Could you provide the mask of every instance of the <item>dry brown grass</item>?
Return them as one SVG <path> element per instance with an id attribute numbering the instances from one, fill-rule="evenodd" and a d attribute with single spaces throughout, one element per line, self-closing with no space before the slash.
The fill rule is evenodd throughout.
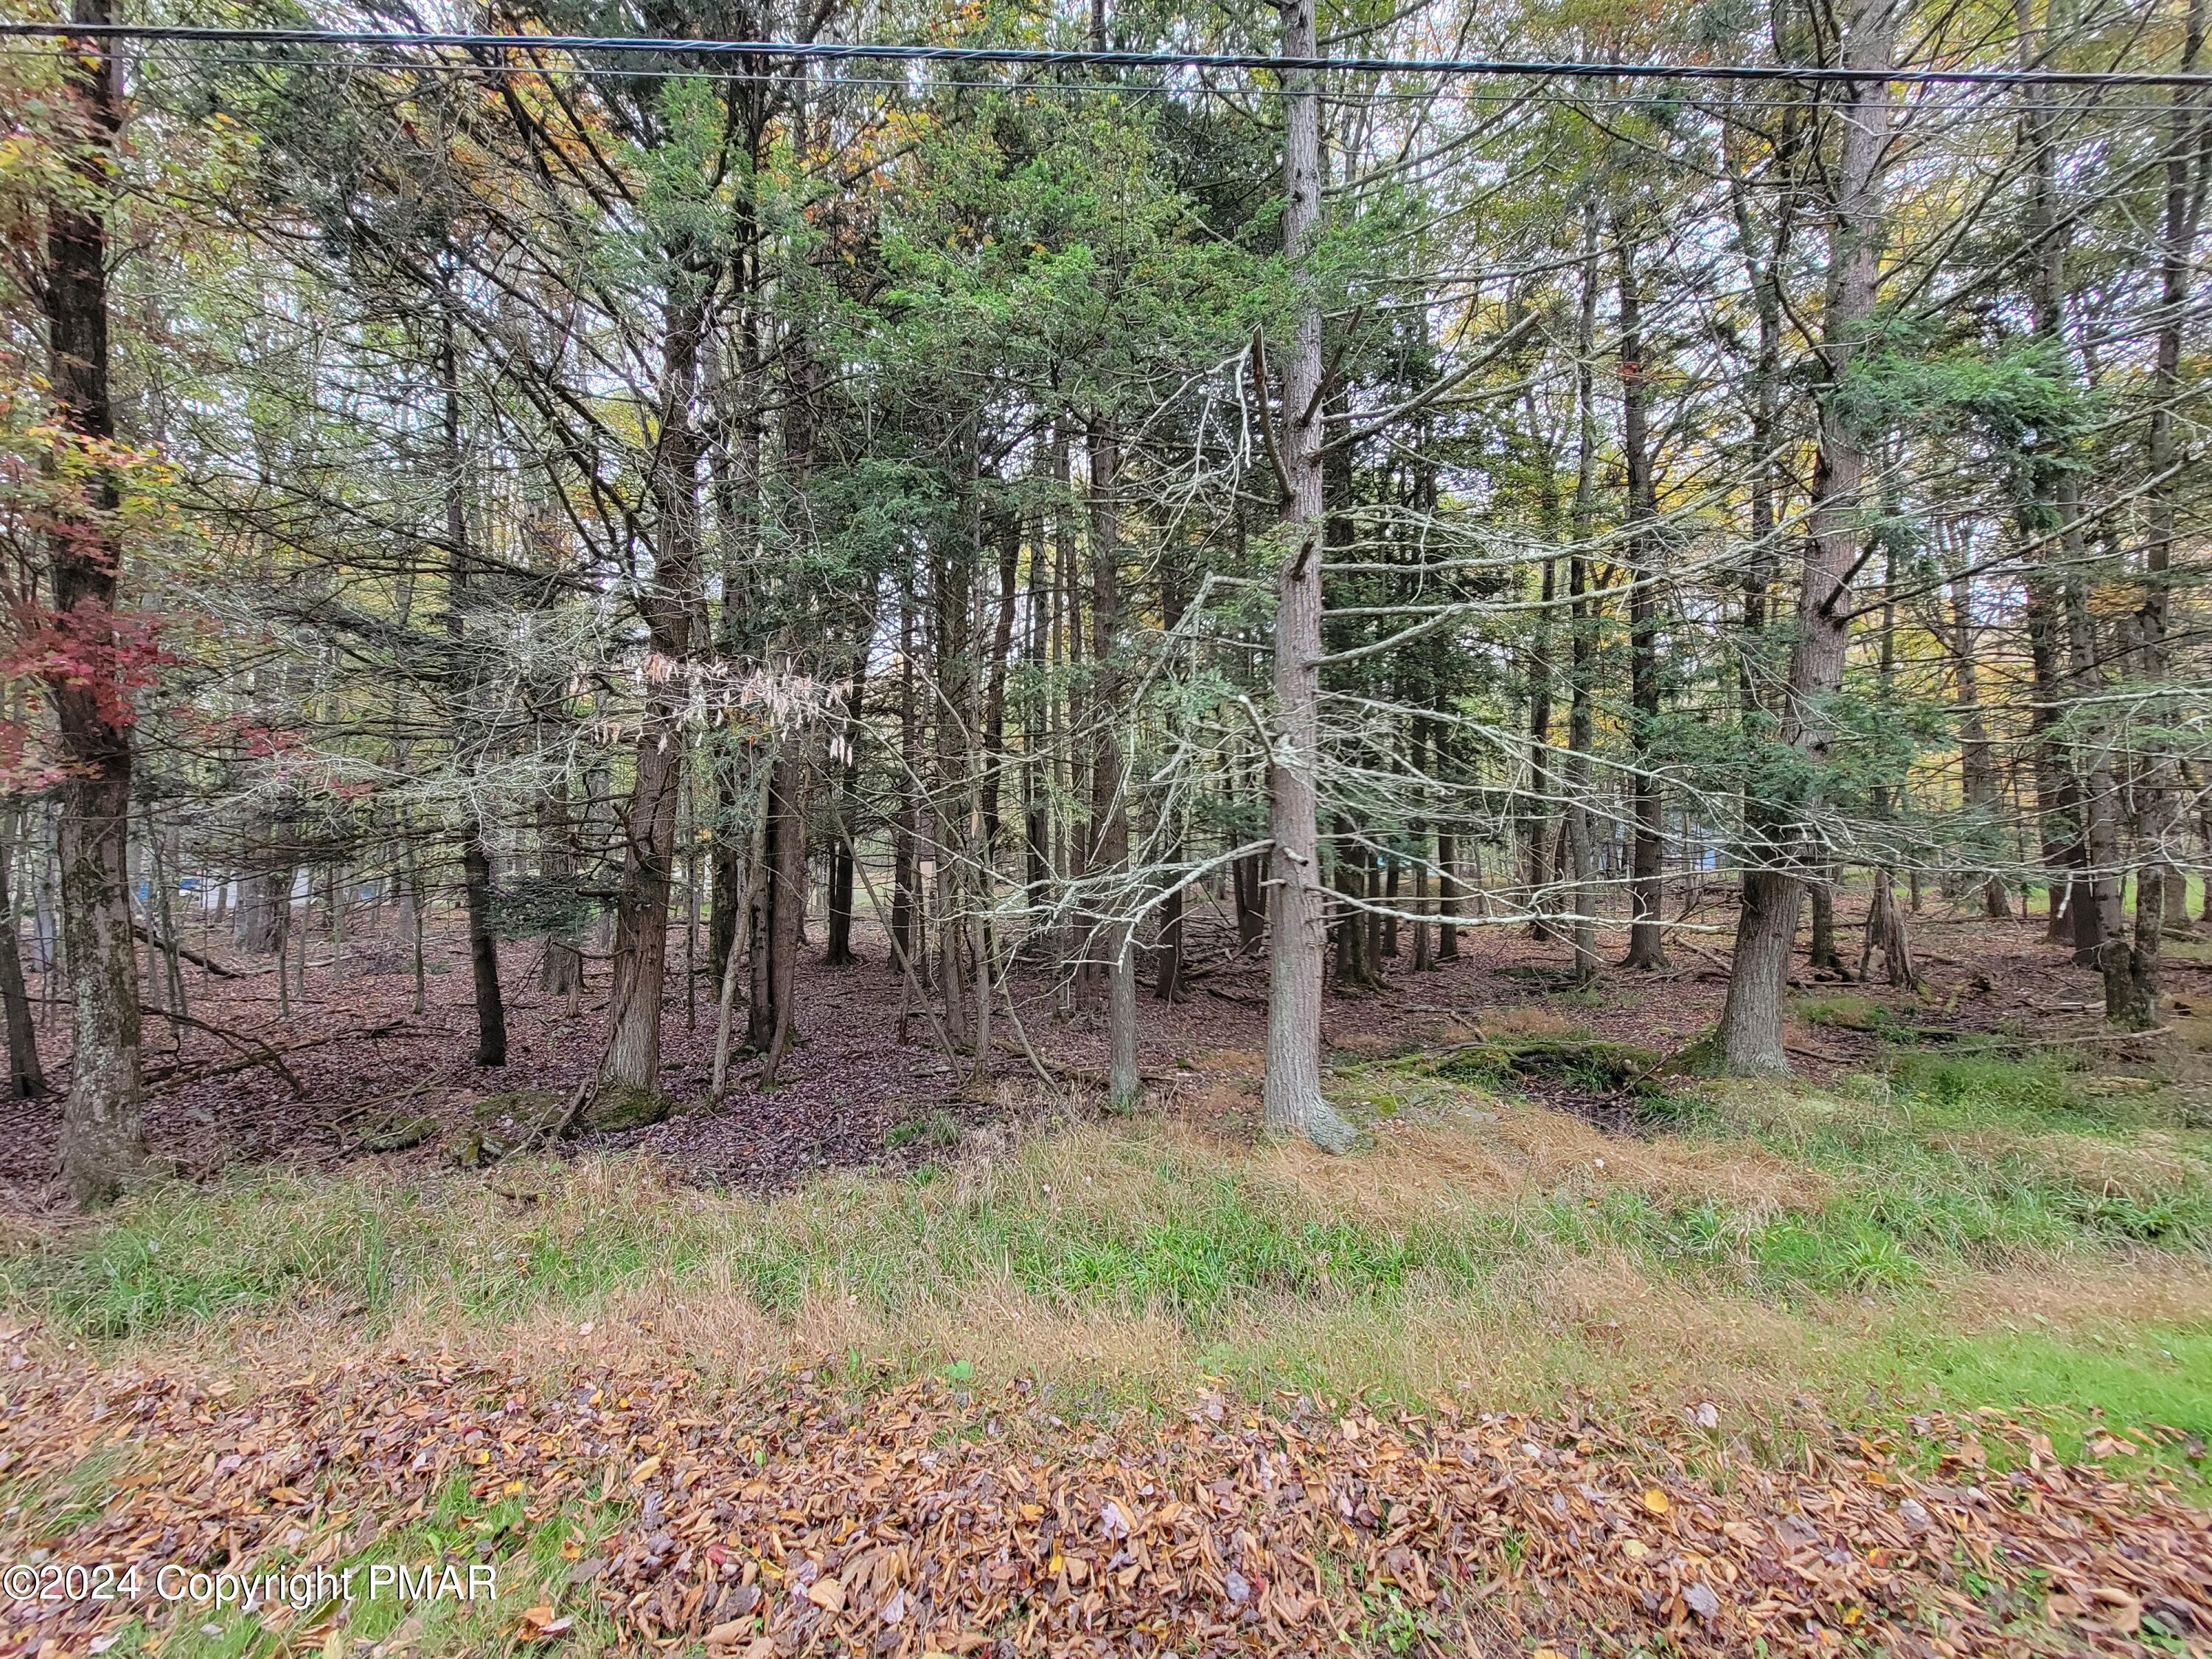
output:
<path id="1" fill-rule="evenodd" d="M 1380 1222 L 1400 1222 L 1475 1200 L 1495 1201 L 1568 1188 L 1581 1194 L 1629 1187 L 1660 1201 L 1717 1200 L 1753 1212 L 1818 1205 L 1832 1185 L 1819 1170 L 1788 1162 L 1749 1142 L 1725 1146 L 1610 1135 L 1574 1115 L 1533 1104 L 1498 1104 L 1492 1123 L 1400 1122 L 1378 1129 L 1373 1152 L 1355 1159 L 1335 1158 L 1299 1144 L 1261 1147 L 1250 1156 L 1254 1169 L 1307 1192 L 1328 1206 Z"/>
<path id="2" fill-rule="evenodd" d="M 662 1270 L 577 1301 L 459 1318 L 438 1285 L 421 1285 L 376 1325 L 329 1301 L 169 1330 L 110 1352 L 118 1360 L 252 1388 L 377 1352 L 437 1353 L 551 1377 L 578 1364 L 661 1364 L 735 1377 L 826 1363 L 903 1375 L 964 1361 L 982 1384 L 1024 1377 L 1107 1402 L 1178 1401 L 1223 1376 L 1255 1392 L 1285 1385 L 1546 1408 L 1567 1390 L 1775 1410 L 1818 1380 L 1863 1376 L 1868 1355 L 1930 1322 L 1961 1337 L 2039 1319 L 2060 1332 L 2203 1322 L 2212 1305 L 2212 1262 L 2152 1252 L 2134 1263 L 2039 1263 L 2033 1271 L 1946 1271 L 1929 1290 L 1866 1304 L 1855 1296 L 1781 1301 L 1667 1270 L 1621 1250 L 1553 1243 L 1534 1225 L 1470 1283 L 1417 1278 L 1383 1297 L 1311 1285 L 1294 1298 L 1243 1291 L 1212 1314 L 1186 1321 L 1157 1307 L 1041 1295 L 990 1269 L 908 1297 L 873 1297 L 842 1266 L 873 1211 L 916 1199 L 893 1177 L 842 1176 L 771 1202 L 682 1188 L 641 1159 L 609 1158 L 518 1170 L 543 1191 L 534 1205 L 500 1198 L 480 1182 L 456 1176 L 434 1196 L 452 1256 L 513 1255 L 530 1239 L 586 1242 L 599 1229 L 677 1226 L 717 1248 L 778 1229 L 817 1238 L 822 1275 L 792 1307 L 765 1308 L 715 1249 L 678 1279 Z M 1333 1158 L 1297 1144 L 1250 1145 L 1216 1115 L 1073 1124 L 945 1171 L 922 1200 L 940 1218 L 977 1206 L 1091 1223 L 1171 1216 L 1215 1175 L 1236 1175 L 1255 1206 L 1291 1221 L 1350 1219 L 1382 1229 L 1450 1228 L 1553 1201 L 1631 1189 L 1664 1206 L 1715 1200 L 1744 1218 L 1820 1206 L 1835 1195 L 1832 1177 L 1743 1139 L 1629 1138 L 1534 1103 L 1484 1103 L 1486 1113 L 1390 1121 L 1361 1156 Z M 2115 1182 L 2154 1182 L 2188 1154 L 2162 1135 L 2126 1144 L 2049 1134 L 2011 1139 Z M 1824 1097 L 1757 1107 L 1767 1114 L 1864 1110 Z M 1257 1104 L 1235 1080 L 1213 1085 L 1255 1116 Z"/>
<path id="3" fill-rule="evenodd" d="M 2067 1334 L 2112 1333 L 2144 1325 L 2202 1325 L 2212 1313 L 2212 1262 L 2148 1251 L 2124 1262 L 2088 1266 L 2053 1261 L 1950 1278 L 1941 1287 L 1947 1320 L 1965 1333 L 2014 1328 L 2030 1321 Z"/>

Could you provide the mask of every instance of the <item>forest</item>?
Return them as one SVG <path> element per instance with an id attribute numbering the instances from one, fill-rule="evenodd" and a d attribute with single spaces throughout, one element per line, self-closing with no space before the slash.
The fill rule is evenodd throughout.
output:
<path id="1" fill-rule="evenodd" d="M 1217 6 L 783 0 L 0 0 L 0 1655 L 932 1654 L 2212 1654 L 2212 384 L 2208 0 L 1227 0 Z"/>

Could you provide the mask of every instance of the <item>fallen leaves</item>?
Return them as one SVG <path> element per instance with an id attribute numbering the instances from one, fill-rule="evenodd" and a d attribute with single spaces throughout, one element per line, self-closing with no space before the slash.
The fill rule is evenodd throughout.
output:
<path id="1" fill-rule="evenodd" d="M 524 1644 L 556 1644 L 592 1604 L 641 1649 L 702 1644 L 713 1659 L 858 1652 L 1020 1655 L 1169 1650 L 1185 1656 L 1371 1651 L 1374 1607 L 1394 1600 L 1447 1632 L 1489 1631 L 1483 1649 L 1571 1652 L 1598 1633 L 1720 1656 L 1832 1649 L 1835 1638 L 1958 1654 L 2012 1654 L 2023 1607 L 2059 1623 L 2076 1651 L 2129 1654 L 2154 1627 L 2197 1643 L 2212 1634 L 2212 1519 L 2166 1488 L 2061 1462 L 2032 1432 L 1996 1417 L 1917 1419 L 1911 1437 L 1809 1432 L 1802 1460 L 1780 1469 L 1714 1440 L 1681 1408 L 1605 1421 L 1573 1407 L 1553 1420 L 1462 1409 L 1438 1419 L 1282 1397 L 1240 1414 L 1196 1408 L 1166 1426 L 1068 1427 L 1023 1395 L 982 1399 L 932 1382 L 855 1394 L 787 1374 L 720 1391 L 692 1376 L 580 1370 L 537 1386 L 505 1371 L 384 1357 L 236 1399 L 159 1375 L 27 1364 L 0 1394 L 0 1448 L 21 1480 L 64 1482 L 103 1445 L 132 1449 L 97 1502 L 40 1529 L 28 1508 L 0 1516 L 0 1551 L 63 1559 L 223 1563 L 235 1569 L 309 1550 L 362 1550 L 460 1481 L 475 1501 L 526 1492 L 533 1515 L 612 1501 L 613 1530 L 553 1553 L 537 1599 L 508 1627 Z M 0 1652 L 94 1651 L 128 1616 L 178 1617 L 178 1610 L 61 1604 L 13 1609 Z M 1992 1474 L 1988 1449 L 2003 1442 L 2022 1466 Z"/>
<path id="2" fill-rule="evenodd" d="M 525 1640 L 537 1641 L 550 1639 L 566 1632 L 574 1623 L 573 1616 L 557 1615 L 551 1605 L 539 1605 L 526 1609 L 522 1615 L 518 1634 Z"/>

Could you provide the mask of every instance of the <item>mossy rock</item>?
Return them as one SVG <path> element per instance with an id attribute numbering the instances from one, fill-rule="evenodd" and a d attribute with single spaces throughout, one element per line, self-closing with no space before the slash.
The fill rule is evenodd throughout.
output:
<path id="1" fill-rule="evenodd" d="M 585 1108 L 576 1126 L 580 1131 L 592 1133 L 616 1133 L 648 1127 L 667 1120 L 677 1104 L 666 1096 L 632 1085 L 603 1085 Z"/>
<path id="2" fill-rule="evenodd" d="M 1510 1085 L 1513 1080 L 1544 1080 L 1569 1084 L 1595 1092 L 1650 1089 L 1665 1063 L 1663 1056 L 1637 1046 L 1607 1039 L 1547 1034 L 1505 1035 L 1462 1046 L 1434 1058 L 1429 1068 L 1434 1075 L 1458 1082 L 1491 1087 Z"/>
<path id="3" fill-rule="evenodd" d="M 436 1118 L 420 1114 L 392 1115 L 373 1125 L 361 1135 L 361 1149 L 372 1153 L 394 1152 L 416 1147 L 434 1136 L 441 1127 Z"/>
<path id="4" fill-rule="evenodd" d="M 499 1092 L 477 1100 L 471 1110 L 475 1122 L 486 1125 L 504 1123 L 533 1127 L 547 1122 L 559 1113 L 564 1103 L 562 1097 L 554 1091 L 542 1089 L 524 1089 Z"/>
<path id="5" fill-rule="evenodd" d="M 446 1160 L 464 1168 L 480 1168 L 496 1162 L 514 1149 L 514 1143 L 497 1134 L 477 1129 L 470 1129 L 459 1133 L 445 1143 L 441 1152 Z"/>
<path id="6" fill-rule="evenodd" d="M 1726 1075 L 1725 1053 L 1717 1027 L 1707 1030 L 1668 1057 L 1664 1068 L 1668 1074 L 1686 1078 L 1716 1078 Z"/>

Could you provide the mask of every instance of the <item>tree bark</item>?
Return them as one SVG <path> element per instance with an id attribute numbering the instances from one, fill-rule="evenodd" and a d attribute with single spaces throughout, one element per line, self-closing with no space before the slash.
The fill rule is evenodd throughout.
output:
<path id="1" fill-rule="evenodd" d="M 1236 860 L 1232 870 L 1239 954 L 1255 955 L 1266 938 L 1267 928 L 1267 890 L 1265 885 L 1266 863 L 1261 856 L 1255 854 Z"/>
<path id="2" fill-rule="evenodd" d="M 1835 870 L 1831 866 L 1814 870 L 1806 878 L 1812 915 L 1808 951 L 1808 966 L 1814 971 L 1847 978 L 1837 940 L 1834 915 Z"/>
<path id="3" fill-rule="evenodd" d="M 1817 783 L 1831 737 L 1824 703 L 1840 686 L 1850 615 L 1850 580 L 1863 538 L 1863 439 L 1844 397 L 1844 385 L 1875 312 L 1883 221 L 1881 177 L 1895 114 L 1893 86 L 1880 75 L 1892 65 L 1897 0 L 1851 0 L 1843 26 L 1840 56 L 1844 67 L 1875 72 L 1847 83 L 1839 112 L 1842 131 L 1833 187 L 1819 367 L 1818 441 L 1810 530 L 1802 558 L 1794 641 L 1778 736 L 1803 753 Z M 1722 1064 L 1737 1074 L 1787 1074 L 1781 1005 L 1804 875 L 1819 860 L 1802 800 L 1756 803 L 1752 817 L 1753 866 L 1747 874 L 1730 983 L 1717 1035 Z"/>
<path id="4" fill-rule="evenodd" d="M 62 1113 L 61 1169 L 64 1187 L 82 1207 L 109 1202 L 144 1163 L 138 989 L 129 884 L 129 825 L 134 750 L 127 647 L 117 616 L 121 560 L 119 481 L 102 453 L 115 435 L 109 384 L 106 205 L 113 193 L 113 150 L 121 124 L 119 67 L 109 40 L 88 36 L 63 41 L 62 82 L 78 131 L 69 146 L 70 188 L 49 206 L 45 269 L 50 386 L 59 428 L 86 476 L 58 490 L 47 542 L 55 629 L 68 640 L 72 665 L 46 676 L 61 758 L 67 768 L 58 837 L 64 951 L 74 1007 L 70 1089 Z M 107 0 L 73 0 L 72 21 L 100 26 L 111 21 Z"/>
<path id="5" fill-rule="evenodd" d="M 2072 434 L 2063 429 L 2036 434 L 2022 460 L 2027 474 L 2023 529 L 2042 543 L 2067 654 L 2066 690 L 2079 708 L 2073 772 L 2080 825 L 2080 868 L 2072 900 L 2077 957 L 2098 967 L 2104 983 L 2106 1018 L 2118 1024 L 2138 1026 L 2149 1024 L 2148 1012 L 2134 1002 L 2135 976 L 2121 899 L 2120 792 L 2112 765 L 2110 734 L 2099 707 L 2104 683 L 2088 594 L 2079 472 L 2075 470 Z M 2052 109 L 2041 93 L 2030 89 L 2025 122 L 2033 167 L 2027 286 L 2032 332 L 2060 366 L 2068 363 L 2066 252 L 2070 225 L 2059 213 Z M 2023 27 L 2021 50 L 2027 51 L 2035 32 Z M 2071 383 L 2070 366 L 2060 370 Z"/>
<path id="6" fill-rule="evenodd" d="M 890 921 L 891 969 L 903 976 L 912 975 L 923 992 L 927 990 L 927 962 L 918 947 L 921 930 L 916 911 L 919 878 L 917 851 L 918 820 L 914 783 L 921 757 L 915 687 L 915 605 L 911 580 L 902 580 L 900 596 L 900 681 L 899 701 L 900 757 L 904 772 L 898 792 L 899 805 L 893 818 L 893 896 Z"/>
<path id="7" fill-rule="evenodd" d="M 1739 696 L 1747 728 L 1757 726 L 1771 704 L 1775 670 L 1768 634 L 1770 595 L 1780 556 L 1778 527 L 1781 469 L 1774 454 L 1781 411 L 1783 297 L 1780 266 L 1794 222 L 1795 194 L 1786 183 L 1774 210 L 1774 226 L 1762 249 L 1753 228 L 1747 183 L 1731 173 L 1730 199 L 1753 301 L 1757 331 L 1747 436 L 1751 455 L 1747 487 L 1751 544 L 1741 578 L 1741 633 L 1737 661 Z M 1786 179 L 1790 173 L 1786 160 L 1802 131 L 1794 111 L 1785 111 L 1774 172 Z"/>
<path id="8" fill-rule="evenodd" d="M 1110 420 L 1094 418 L 1088 427 L 1092 566 L 1092 794 L 1093 851 L 1086 873 L 1126 878 L 1131 850 L 1124 776 L 1125 758 L 1117 731 L 1122 694 L 1119 640 L 1121 617 L 1119 514 L 1121 454 L 1118 433 Z M 1137 1012 L 1133 915 L 1124 914 L 1100 918 L 1107 959 L 1109 1033 L 1108 1106 L 1115 1110 L 1133 1109 L 1142 1099 L 1142 1088 L 1137 1057 Z M 1133 899 L 1125 896 L 1118 908 L 1127 913 Z"/>
<path id="9" fill-rule="evenodd" d="M 496 944 L 491 914 L 492 864 L 474 795 L 477 750 L 483 732 L 474 708 L 478 687 L 465 637 L 471 552 L 465 501 L 459 390 L 449 273 L 441 290 L 439 370 L 441 392 L 447 574 L 445 623 L 449 649 L 449 719 L 462 788 L 459 834 L 473 996 L 478 1024 L 475 1063 L 481 1067 L 501 1066 L 507 1059 L 507 1041 Z"/>
<path id="10" fill-rule="evenodd" d="M 16 838 L 12 834 L 0 844 L 0 1006 L 3 1006 L 7 1031 L 11 1094 L 19 1100 L 43 1096 L 47 1089 L 38 1051 L 35 1028 L 22 966 L 11 878 Z M 11 813 L 11 827 L 20 817 Z"/>
<path id="11" fill-rule="evenodd" d="M 1318 658 L 1322 649 L 1323 495 L 1322 315 L 1310 264 L 1320 222 L 1321 152 L 1319 101 L 1314 70 L 1286 70 L 1284 238 L 1296 285 L 1294 338 L 1282 402 L 1289 537 L 1278 580 L 1273 672 L 1277 723 L 1269 768 L 1271 871 L 1274 885 L 1263 1119 L 1273 1133 L 1304 1135 L 1325 1150 L 1344 1152 L 1354 1143 L 1354 1131 L 1325 1101 L 1321 1091 L 1322 954 L 1325 921 L 1320 879 L 1316 777 L 1320 757 Z M 1281 9 L 1283 54 L 1295 60 L 1316 56 L 1314 0 L 1287 0 Z"/>
<path id="12" fill-rule="evenodd" d="M 1538 939 L 1553 937 L 1553 930 L 1540 914 L 1551 904 L 1547 896 L 1553 876 L 1548 854 L 1552 842 L 1549 801 L 1553 790 L 1550 744 L 1553 714 L 1552 608 L 1556 598 L 1558 560 L 1548 555 L 1541 560 L 1539 583 L 1540 608 L 1528 648 L 1528 716 L 1530 801 L 1522 816 L 1530 935 Z M 1550 454 L 1543 459 L 1542 504 L 1539 514 L 1551 534 L 1556 518 L 1556 491 Z M 1418 769 L 1420 739 L 1418 732 L 1414 739 Z"/>
<path id="13" fill-rule="evenodd" d="M 1949 647 L 1954 659 L 1961 757 L 1961 787 L 1965 802 L 1987 834 L 1996 834 L 2000 802 L 1999 782 L 1981 699 L 1973 611 L 1972 575 L 1970 564 L 1961 563 L 1949 574 Z M 1984 914 L 1991 920 L 2010 919 L 2010 899 L 2002 878 L 1992 871 L 1982 884 Z"/>
<path id="14" fill-rule="evenodd" d="M 2157 687 L 2170 672 L 2168 631 L 2180 479 L 2172 476 L 2180 458 L 2173 412 L 2182 396 L 2180 372 L 2196 245 L 2212 162 L 2212 121 L 2203 118 L 2202 88 L 2176 88 L 2168 141 L 2161 242 L 2160 298 L 2147 460 L 2151 477 L 2142 598 L 2135 623 L 2143 677 Z M 2125 1013 L 2133 1023 L 2154 1024 L 2159 997 L 2162 934 L 2188 931 L 2185 884 L 2166 842 L 2180 818 L 2177 758 L 2156 739 L 2136 785 L 2139 839 L 2144 854 L 2138 862 L 2136 912 Z M 2190 0 L 2181 67 L 2192 72 L 2201 57 L 2206 30 L 2206 0 Z M 2169 724 L 2174 714 L 2170 700 L 2160 698 L 2149 711 L 2154 730 Z"/>
<path id="15" fill-rule="evenodd" d="M 836 783 L 837 817 L 827 896 L 827 941 L 823 961 L 829 966 L 849 966 L 858 960 L 852 946 L 852 926 L 854 896 L 855 820 L 858 812 L 860 754 L 859 738 L 863 708 L 868 641 L 861 641 L 847 694 L 847 746 Z"/>
<path id="16" fill-rule="evenodd" d="M 1594 797 L 1595 696 L 1600 612 L 1587 547 L 1595 528 L 1597 431 L 1593 362 L 1599 276 L 1598 222 L 1595 204 L 1585 204 L 1574 379 L 1577 422 L 1577 470 L 1571 520 L 1572 548 L 1569 555 L 1570 666 L 1565 852 L 1572 879 L 1574 919 L 1570 927 L 1574 983 L 1589 986 L 1598 977 L 1594 840 L 1589 805 Z"/>
<path id="17" fill-rule="evenodd" d="M 757 1086 L 764 1091 L 773 1087 L 798 1033 L 795 1020 L 795 973 L 802 941 L 808 874 L 806 799 L 810 775 L 808 759 L 796 738 L 787 739 L 776 758 L 771 788 L 770 821 L 775 827 L 769 886 L 772 896 L 769 931 L 769 999 L 771 1009 L 765 1055 Z"/>
<path id="18" fill-rule="evenodd" d="M 1628 731 L 1633 769 L 1630 781 L 1634 821 L 1630 890 L 1632 925 L 1624 969 L 1654 971 L 1667 969 L 1662 915 L 1663 804 L 1656 771 L 1656 724 L 1661 707 L 1658 651 L 1657 538 L 1656 486 L 1649 426 L 1640 286 L 1630 228 L 1617 219 L 1614 225 L 1620 337 L 1620 357 L 1629 535 L 1626 555 L 1632 579 L 1628 599 L 1631 702 Z"/>
<path id="19" fill-rule="evenodd" d="M 693 409 L 710 281 L 680 253 L 672 253 L 658 414 L 659 434 L 650 479 L 656 533 L 651 575 L 641 580 L 638 605 L 646 625 L 653 671 L 647 674 L 644 717 L 635 750 L 633 787 L 623 828 L 623 862 L 616 904 L 608 1047 L 599 1075 L 602 1085 L 653 1090 L 658 1084 L 675 829 L 686 741 L 683 728 L 684 675 L 702 629 L 704 599 L 698 533 L 698 488 L 703 446 Z"/>

